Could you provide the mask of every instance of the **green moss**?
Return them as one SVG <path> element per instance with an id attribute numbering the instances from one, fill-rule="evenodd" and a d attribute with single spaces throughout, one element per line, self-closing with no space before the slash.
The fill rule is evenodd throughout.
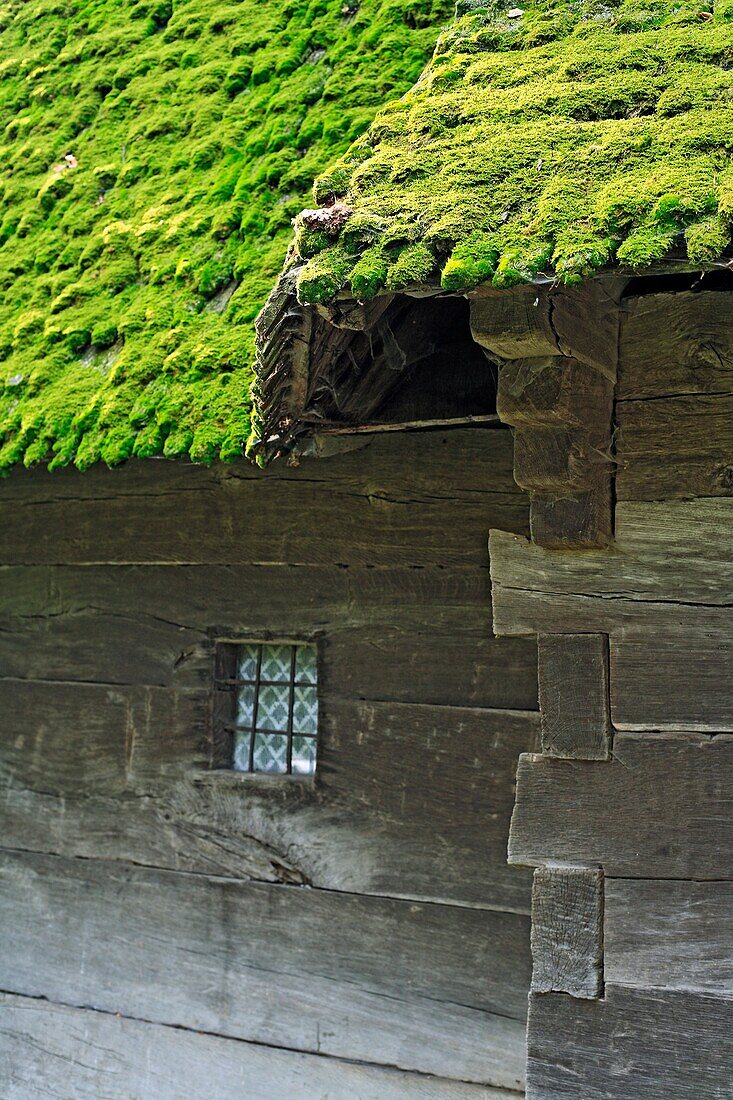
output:
<path id="1" fill-rule="evenodd" d="M 96 0 L 60 5 L 54 0 L 8 0 L 0 14 L 0 318 L 0 470 L 17 462 L 88 466 L 100 460 L 115 465 L 134 455 L 188 456 L 200 462 L 239 457 L 249 431 L 253 322 L 285 258 L 293 218 L 306 203 L 312 180 L 363 134 L 383 102 L 410 90 L 452 11 L 452 0 L 363 0 L 356 6 L 333 0 Z M 314 275 L 314 297 L 332 295 L 352 265 L 340 247 L 341 260 Z M 330 238 L 311 234 L 311 252 L 318 257 Z M 374 240 L 372 218 L 352 247 Z M 350 153 L 350 165 L 372 151 Z M 335 175 L 329 187 L 338 188 L 346 177 Z"/>
<path id="2" fill-rule="evenodd" d="M 438 269 L 443 288 L 460 292 L 489 280 L 501 288 L 543 276 L 571 283 L 617 263 L 640 269 L 664 259 L 672 249 L 685 251 L 693 263 L 711 262 L 730 248 L 733 213 L 733 2 L 714 5 L 682 0 L 530 0 L 510 19 L 510 4 L 489 0 L 460 0 L 457 19 L 439 40 L 432 60 L 411 92 L 387 106 L 358 141 L 315 182 L 316 201 L 343 200 L 354 212 L 341 237 L 309 261 L 298 292 L 305 299 L 310 294 L 310 272 L 318 269 L 320 302 L 329 285 L 366 299 L 384 287 L 400 288 L 418 268 L 425 276 Z M 378 239 L 359 238 L 349 226 L 379 220 Z"/>

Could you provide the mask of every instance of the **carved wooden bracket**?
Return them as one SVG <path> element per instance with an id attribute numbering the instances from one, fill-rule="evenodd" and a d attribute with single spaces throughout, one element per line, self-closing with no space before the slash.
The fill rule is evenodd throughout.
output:
<path id="1" fill-rule="evenodd" d="M 497 411 L 503 421 L 515 428 L 515 481 L 531 495 L 530 525 L 533 542 L 549 548 L 606 547 L 613 539 L 612 478 L 612 427 L 618 341 L 620 282 L 590 283 L 578 289 L 526 287 L 502 297 L 492 290 L 477 292 L 471 300 L 472 335 L 499 364 Z"/>

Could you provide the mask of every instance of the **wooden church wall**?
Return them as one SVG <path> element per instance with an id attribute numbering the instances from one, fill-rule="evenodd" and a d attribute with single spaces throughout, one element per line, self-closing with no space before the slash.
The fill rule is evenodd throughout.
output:
<path id="1" fill-rule="evenodd" d="M 511 480 L 512 444 L 506 430 L 465 430 L 376 437 L 354 453 L 264 472 L 242 465 L 202 469 L 160 461 L 133 462 L 118 471 L 17 472 L 0 487 L 3 517 L 0 541 L 0 780 L 0 990 L 0 1079 L 21 1095 L 34 1086 L 65 1096 L 106 1096 L 179 1096 L 184 1085 L 214 1098 L 229 1097 L 244 1079 L 257 1097 L 498 1097 L 523 1086 L 529 955 L 530 873 L 505 864 L 517 757 L 539 746 L 535 640 L 492 638 L 486 537 L 489 527 L 527 533 L 527 500 Z M 269 637 L 319 637 L 321 647 L 319 773 L 314 783 L 210 771 L 209 729 L 214 640 Z"/>
<path id="2" fill-rule="evenodd" d="M 518 773 L 517 802 L 511 827 L 510 861 L 536 867 L 533 903 L 534 976 L 529 1019 L 527 1096 L 533 1100 L 682 1100 L 730 1098 L 733 1075 L 733 859 L 733 476 L 733 306 L 728 292 L 633 297 L 622 304 L 615 408 L 615 540 L 603 549 L 551 550 L 506 533 L 492 533 L 491 546 L 495 631 L 506 636 L 540 635 L 539 672 L 543 753 L 523 756 Z"/>

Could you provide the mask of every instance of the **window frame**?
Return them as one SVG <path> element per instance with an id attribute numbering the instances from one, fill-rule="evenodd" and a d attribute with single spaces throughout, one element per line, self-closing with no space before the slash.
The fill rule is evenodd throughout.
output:
<path id="1" fill-rule="evenodd" d="M 212 702 L 211 769 L 245 780 L 287 781 L 312 782 L 317 774 L 320 738 L 322 645 L 320 636 L 284 637 L 236 636 L 216 638 L 214 645 L 214 656 Z M 267 686 L 271 681 L 262 681 L 259 675 L 262 657 L 262 646 L 286 646 L 290 648 L 290 678 L 286 681 L 272 681 L 280 686 L 287 684 L 289 692 L 288 730 L 258 730 L 256 726 L 259 690 L 262 685 Z M 251 683 L 255 686 L 249 758 L 250 770 L 234 768 L 234 759 L 237 724 L 235 718 L 240 687 Z M 256 735 L 259 731 L 287 736 L 287 770 L 282 772 L 254 771 L 253 762 Z M 295 690 L 299 686 L 315 688 L 318 716 L 315 733 L 296 732 L 293 728 L 293 711 Z M 315 764 L 313 772 L 293 772 L 292 767 L 293 737 L 308 737 L 315 745 Z M 298 646 L 311 646 L 315 651 L 315 682 L 295 680 L 296 651 Z M 244 646 L 258 647 L 257 675 L 253 681 L 239 679 L 236 675 L 239 650 Z"/>

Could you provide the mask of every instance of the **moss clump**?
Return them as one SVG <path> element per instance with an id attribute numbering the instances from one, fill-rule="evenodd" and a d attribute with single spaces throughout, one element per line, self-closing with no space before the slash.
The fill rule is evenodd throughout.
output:
<path id="1" fill-rule="evenodd" d="M 0 392 L 0 470 L 20 461 L 86 467 L 99 460 L 115 465 L 133 455 L 233 459 L 242 453 L 249 429 L 253 321 L 282 264 L 290 238 L 291 220 L 305 203 L 313 178 L 363 133 L 384 101 L 409 91 L 452 12 L 452 0 L 362 0 L 358 5 L 329 0 L 90 0 L 70 5 L 50 0 L 9 0 L 0 11 Z M 339 279 L 325 270 L 318 276 L 323 297 L 333 294 Z M 311 234 L 314 256 L 330 240 Z"/>
<path id="2" fill-rule="evenodd" d="M 616 262 L 640 269 L 684 248 L 692 263 L 710 262 L 730 248 L 733 223 L 733 5 L 672 0 L 529 0 L 517 9 L 508 3 L 460 0 L 456 22 L 440 38 L 431 61 L 411 92 L 382 111 L 364 135 L 314 184 L 317 201 L 344 201 L 353 211 L 351 223 L 380 221 L 378 240 L 357 239 L 347 228 L 306 266 L 297 292 L 305 301 L 311 298 L 310 270 L 318 269 L 320 302 L 328 285 L 367 299 L 384 287 L 399 288 L 420 271 L 422 278 L 439 276 L 444 289 L 461 292 L 488 280 L 501 288 L 542 276 L 574 282 Z"/>

